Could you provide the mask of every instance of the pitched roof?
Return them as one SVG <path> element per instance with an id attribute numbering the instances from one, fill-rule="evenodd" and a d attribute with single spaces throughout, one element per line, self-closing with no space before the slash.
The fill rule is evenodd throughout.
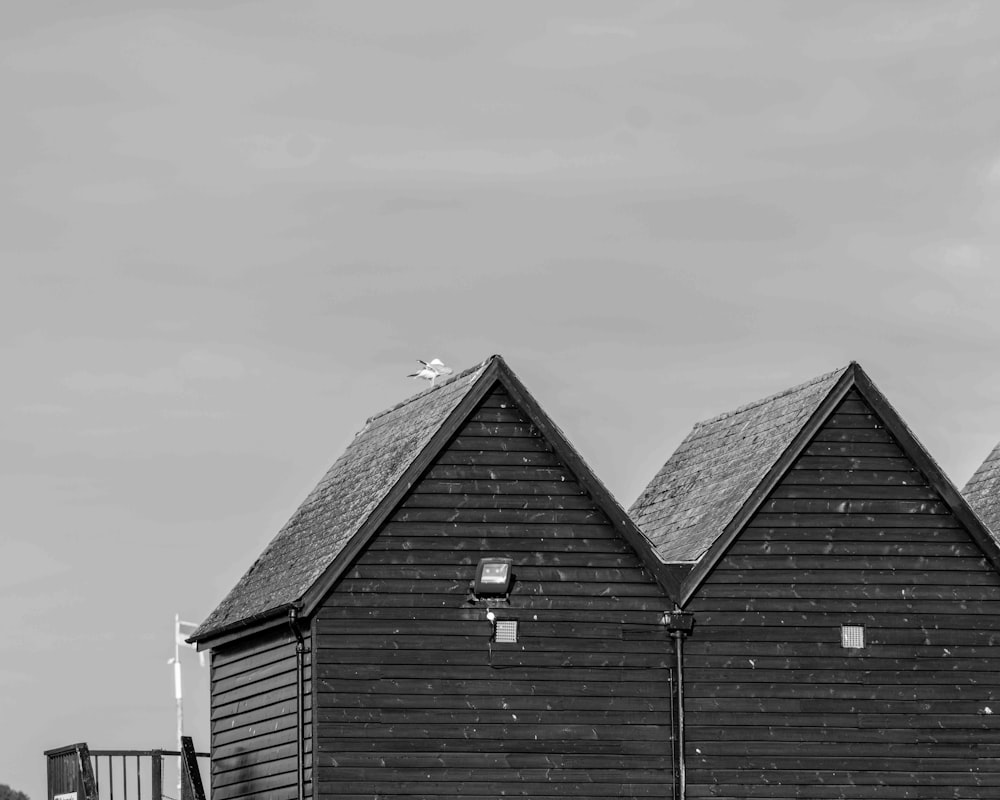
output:
<path id="1" fill-rule="evenodd" d="M 697 424 L 629 509 L 630 516 L 652 543 L 660 557 L 667 561 L 696 561 L 704 555 L 748 499 L 848 368 L 841 368 L 779 393 Z"/>
<path id="2" fill-rule="evenodd" d="M 963 489 L 962 494 L 979 517 L 991 530 L 995 538 L 1000 538 L 1000 443 L 992 452 L 969 480 Z"/>
<path id="3" fill-rule="evenodd" d="M 498 356 L 494 356 L 480 364 L 427 389 L 392 408 L 369 419 L 344 452 L 232 590 L 190 637 L 195 642 L 276 614 L 298 602 L 317 581 L 391 491 L 446 420 Z"/>
<path id="4" fill-rule="evenodd" d="M 381 414 L 372 417 L 242 579 L 190 638 L 201 646 L 216 646 L 278 622 L 291 608 L 304 615 L 311 613 L 409 490 L 494 385 L 501 384 L 576 479 L 607 516 L 614 528 L 632 547 L 668 594 L 678 587 L 680 577 L 659 561 L 645 537 L 499 355 L 495 355 L 473 368 L 419 394 Z"/>
<path id="5" fill-rule="evenodd" d="M 674 600 L 682 606 L 691 598 L 744 525 L 849 391 L 856 391 L 978 545 L 995 569 L 1000 571 L 1000 544 L 856 361 L 844 368 L 697 425 L 631 508 L 631 514 L 662 557 L 695 562 L 677 590 Z M 973 493 L 983 497 L 995 492 L 1000 482 L 1000 446 L 980 472 L 986 479 Z M 992 508 L 1000 508 L 994 498 Z"/>

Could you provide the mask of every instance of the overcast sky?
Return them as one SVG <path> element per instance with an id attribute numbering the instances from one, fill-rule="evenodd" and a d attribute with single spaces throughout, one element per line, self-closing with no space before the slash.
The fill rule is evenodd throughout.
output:
<path id="1" fill-rule="evenodd" d="M 967 2 L 450 3 L 202 3 L 7 3 L 0 12 L 0 252 L 0 441 L 0 780 L 44 800 L 44 749 L 83 740 L 93 747 L 169 748 L 174 734 L 171 670 L 173 614 L 199 622 L 228 591 L 369 415 L 421 388 L 404 377 L 419 359 L 439 358 L 460 369 L 499 351 L 620 500 L 629 504 L 694 422 L 858 359 L 956 483 L 962 485 L 1000 437 L 1000 4 Z M 207 678 L 187 653 L 188 731 L 207 750 Z"/>

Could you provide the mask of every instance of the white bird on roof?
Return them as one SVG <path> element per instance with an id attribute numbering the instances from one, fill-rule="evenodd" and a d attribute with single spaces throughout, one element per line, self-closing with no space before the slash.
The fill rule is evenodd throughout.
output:
<path id="1" fill-rule="evenodd" d="M 435 358 L 428 362 L 418 359 L 418 363 L 422 364 L 422 368 L 416 372 L 408 375 L 407 377 L 418 378 L 429 380 L 433 386 L 437 377 L 450 375 L 454 372 L 450 367 L 446 366 L 440 359 Z"/>

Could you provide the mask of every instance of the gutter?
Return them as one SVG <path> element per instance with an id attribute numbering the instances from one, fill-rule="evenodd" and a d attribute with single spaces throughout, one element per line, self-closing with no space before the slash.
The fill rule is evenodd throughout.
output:
<path id="1" fill-rule="evenodd" d="M 206 632 L 202 632 L 203 625 L 184 641 L 190 644 L 195 645 L 198 651 L 217 648 L 254 634 L 282 624 L 286 617 L 286 612 L 295 607 L 294 603 L 286 603 L 278 607 L 252 615 L 240 621 L 224 625 Z"/>

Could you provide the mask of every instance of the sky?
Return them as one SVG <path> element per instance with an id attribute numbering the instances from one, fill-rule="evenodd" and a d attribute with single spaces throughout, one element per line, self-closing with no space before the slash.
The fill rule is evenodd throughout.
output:
<path id="1" fill-rule="evenodd" d="M 407 376 L 420 357 L 464 368 L 500 352 L 620 502 L 629 505 L 694 422 L 858 360 L 954 482 L 961 486 L 1000 438 L 1000 4 L 984 2 L 569 2 L 484 4 L 398 1 L 385 3 L 6 3 L 0 13 L 0 366 L 0 782 L 45 800 L 43 750 L 83 740 L 93 748 L 168 748 L 174 740 L 172 619 L 200 622 L 229 590 L 370 415 L 423 388 Z M 186 727 L 199 749 L 208 749 L 207 670 L 183 653 Z"/>

